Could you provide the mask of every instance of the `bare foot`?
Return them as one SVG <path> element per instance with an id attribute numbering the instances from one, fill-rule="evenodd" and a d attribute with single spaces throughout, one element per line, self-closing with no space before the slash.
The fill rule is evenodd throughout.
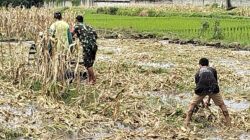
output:
<path id="1" fill-rule="evenodd" d="M 188 122 L 185 122 L 185 126 L 184 124 L 185 128 L 188 128 Z"/>
<path id="2" fill-rule="evenodd" d="M 90 80 L 90 85 L 95 85 L 96 83 L 93 79 L 91 82 Z"/>
<path id="3" fill-rule="evenodd" d="M 85 81 L 84 79 L 84 83 L 88 85 L 90 85 L 90 81 L 86 79 Z"/>

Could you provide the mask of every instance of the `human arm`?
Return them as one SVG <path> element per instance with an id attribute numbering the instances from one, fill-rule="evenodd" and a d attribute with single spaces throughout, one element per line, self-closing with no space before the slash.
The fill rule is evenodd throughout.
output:
<path id="1" fill-rule="evenodd" d="M 218 83 L 217 72 L 218 71 L 214 70 L 214 76 L 216 80 L 217 84 Z"/>
<path id="2" fill-rule="evenodd" d="M 68 27 L 67 32 L 69 44 L 72 44 L 73 42 L 72 35 L 70 31 L 70 27 L 69 29 Z"/>
<path id="3" fill-rule="evenodd" d="M 199 70 L 195 75 L 195 83 L 198 84 L 199 80 L 200 76 L 199 78 Z"/>
<path id="4" fill-rule="evenodd" d="M 48 45 L 48 50 L 51 55 L 52 49 L 52 45 L 51 40 L 49 40 Z M 51 26 L 49 30 L 49 36 L 51 37 L 55 36 L 53 34 L 53 26 Z"/>

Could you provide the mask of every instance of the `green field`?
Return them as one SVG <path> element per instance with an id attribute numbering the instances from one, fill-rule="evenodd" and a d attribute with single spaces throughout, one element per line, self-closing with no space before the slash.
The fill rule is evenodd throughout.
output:
<path id="1" fill-rule="evenodd" d="M 234 42 L 239 42 L 245 45 L 250 43 L 250 35 L 249 37 L 250 29 L 250 19 L 224 19 L 214 18 L 192 17 L 150 17 L 128 16 L 108 15 L 104 14 L 85 14 L 85 22 L 97 28 L 115 29 L 114 28 L 126 29 L 143 32 L 152 33 L 159 36 L 163 36 L 169 34 L 170 32 L 175 34 L 180 37 L 186 39 L 198 38 L 202 40 L 211 41 L 218 41 L 227 43 Z M 215 33 L 214 25 L 215 21 L 219 21 L 219 25 L 218 28 L 221 32 L 221 37 L 217 38 L 213 38 L 213 34 Z M 203 36 L 201 38 L 201 30 L 203 22 L 208 22 L 209 26 L 204 32 Z"/>
<path id="2" fill-rule="evenodd" d="M 202 21 L 209 21 L 210 25 L 211 23 L 212 25 L 215 20 L 219 20 L 221 23 L 221 27 L 229 27 L 250 26 L 250 20 L 244 19 L 239 20 L 237 19 L 213 19 L 209 18 L 189 17 L 143 17 L 121 16 L 113 15 L 97 14 L 86 14 L 85 17 L 85 21 L 90 24 L 91 24 L 96 27 L 115 28 L 119 27 L 122 28 L 128 28 L 132 26 L 134 30 L 142 31 L 149 30 L 153 31 L 154 30 L 161 30 L 159 29 L 166 30 L 187 29 L 199 29 Z"/>

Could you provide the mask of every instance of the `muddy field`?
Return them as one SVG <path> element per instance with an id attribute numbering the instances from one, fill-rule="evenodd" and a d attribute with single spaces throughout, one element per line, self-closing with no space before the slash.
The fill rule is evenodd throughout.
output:
<path id="1" fill-rule="evenodd" d="M 98 39 L 99 49 L 96 62 L 94 67 L 97 74 L 97 84 L 94 86 L 88 86 L 83 83 L 80 85 L 84 88 L 85 92 L 75 95 L 71 95 L 71 93 L 61 93 L 62 98 L 57 99 L 46 96 L 41 89 L 37 91 L 21 85 L 13 85 L 12 81 L 2 74 L 0 82 L 1 86 L 0 93 L 0 139 L 11 139 L 15 138 L 22 139 L 98 139 L 181 139 L 238 139 L 243 140 L 250 139 L 250 122 L 249 118 L 250 96 L 249 97 L 250 89 L 250 51 L 234 51 L 227 49 L 220 49 L 211 47 L 187 45 L 169 44 L 168 41 L 163 41 L 148 39 L 141 40 L 125 39 Z M 204 109 L 200 108 L 193 118 L 189 129 L 184 128 L 183 124 L 185 117 L 185 113 L 193 94 L 194 82 L 194 75 L 198 68 L 198 60 L 202 57 L 207 57 L 210 61 L 210 65 L 218 70 L 219 83 L 224 100 L 230 112 L 233 128 L 227 129 L 222 113 L 212 102 L 212 106 L 208 109 Z M 20 53 L 15 56 L 20 56 L 20 60 L 26 60 L 28 55 L 28 49 L 31 42 L 24 42 L 21 48 L 19 43 L 2 43 L 2 60 L 8 60 L 9 56 L 7 46 L 18 47 Z M 5 68 L 2 63 L 1 72 Z M 68 91 L 75 91 L 74 87 Z M 33 68 L 27 66 L 26 70 Z"/>

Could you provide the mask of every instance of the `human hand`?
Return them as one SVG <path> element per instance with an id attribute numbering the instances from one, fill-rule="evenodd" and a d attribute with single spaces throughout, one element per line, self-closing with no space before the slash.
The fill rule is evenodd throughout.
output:
<path id="1" fill-rule="evenodd" d="M 211 101 L 207 100 L 204 105 L 206 109 L 207 108 L 212 105 L 210 103 L 210 102 Z"/>

